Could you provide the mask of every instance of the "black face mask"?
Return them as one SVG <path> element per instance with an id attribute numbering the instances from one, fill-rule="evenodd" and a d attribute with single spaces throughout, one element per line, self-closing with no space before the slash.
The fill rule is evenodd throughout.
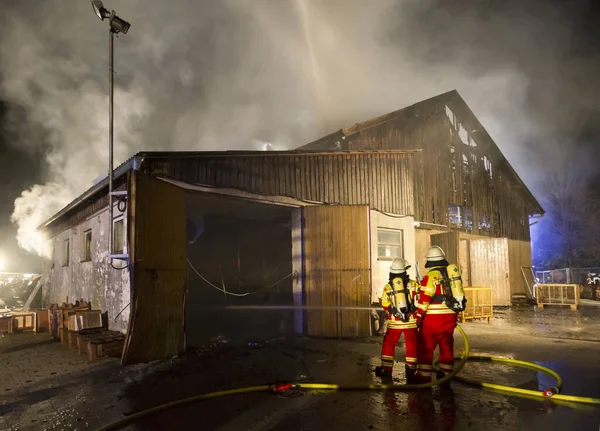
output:
<path id="1" fill-rule="evenodd" d="M 440 267 L 447 267 L 449 264 L 449 262 L 445 259 L 441 261 L 427 261 L 425 265 L 425 268 Z"/>

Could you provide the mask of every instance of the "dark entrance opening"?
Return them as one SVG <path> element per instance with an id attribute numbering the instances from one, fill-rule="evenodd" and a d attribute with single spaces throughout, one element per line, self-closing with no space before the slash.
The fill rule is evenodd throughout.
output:
<path id="1" fill-rule="evenodd" d="M 291 208 L 279 205 L 260 203 L 242 198 L 199 192 L 188 192 L 186 213 L 187 219 L 187 281 L 188 287 L 186 299 L 186 341 L 189 348 L 200 347 L 219 339 L 225 339 L 231 342 L 259 341 L 293 333 L 293 311 L 289 308 L 275 309 L 271 307 L 293 305 L 292 280 L 292 255 Z M 259 306 L 270 306 L 263 309 Z"/>

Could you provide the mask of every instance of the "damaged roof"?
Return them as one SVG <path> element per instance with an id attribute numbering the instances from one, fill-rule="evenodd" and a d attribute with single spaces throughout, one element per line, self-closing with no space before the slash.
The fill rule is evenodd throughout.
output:
<path id="1" fill-rule="evenodd" d="M 125 161 L 114 170 L 113 183 L 126 176 L 129 171 L 141 169 L 145 161 L 172 159 L 205 158 L 230 157 L 260 157 L 295 156 L 326 155 L 321 151 L 301 151 L 297 150 L 281 151 L 256 151 L 234 150 L 232 151 L 149 151 L 139 152 Z M 87 190 L 57 213 L 42 223 L 37 229 L 43 230 L 47 228 L 62 217 L 75 210 L 81 205 L 94 199 L 99 195 L 108 193 L 108 175 L 100 180 L 96 180 L 94 184 Z M 404 154 L 408 155 L 422 152 L 418 150 L 366 150 L 346 151 L 342 152 L 349 155 L 370 154 Z"/>
<path id="2" fill-rule="evenodd" d="M 517 184 L 525 193 L 532 206 L 537 209 L 539 215 L 545 214 L 544 209 L 513 168 L 502 153 L 498 146 L 464 100 L 456 90 L 452 90 L 390 113 L 367 120 L 339 130 L 296 149 L 303 151 L 338 151 L 343 149 L 342 142 L 362 131 L 375 127 L 400 117 L 410 117 L 424 112 L 431 111 L 441 105 L 447 105 L 459 118 L 461 122 L 477 142 L 484 143 L 497 158 L 497 162 L 505 167 L 507 172 Z"/>

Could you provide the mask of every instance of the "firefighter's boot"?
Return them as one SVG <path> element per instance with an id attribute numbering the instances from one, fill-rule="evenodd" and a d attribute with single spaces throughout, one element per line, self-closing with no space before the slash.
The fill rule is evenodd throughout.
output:
<path id="1" fill-rule="evenodd" d="M 439 385 L 440 390 L 446 390 L 451 389 L 450 380 L 447 381 Z M 436 378 L 439 380 L 446 376 L 446 372 L 445 374 L 442 370 L 438 371 Z"/>
<path id="2" fill-rule="evenodd" d="M 376 376 L 381 377 L 391 376 L 392 372 L 392 371 L 386 368 L 379 366 L 378 365 L 375 369 L 375 372 Z"/>
<path id="3" fill-rule="evenodd" d="M 392 375 L 392 370 L 391 370 L 380 366 L 376 367 L 375 372 L 376 376 L 380 377 L 382 381 L 383 384 L 388 384 L 392 383 L 393 380 Z"/>
<path id="4" fill-rule="evenodd" d="M 412 368 L 411 368 L 407 365 L 405 365 L 405 370 L 406 380 L 407 384 L 416 384 L 420 383 L 417 377 L 416 376 L 416 369 Z"/>

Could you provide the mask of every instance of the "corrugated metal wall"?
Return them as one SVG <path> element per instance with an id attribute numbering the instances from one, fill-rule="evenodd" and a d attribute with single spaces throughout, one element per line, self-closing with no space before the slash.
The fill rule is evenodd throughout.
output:
<path id="1" fill-rule="evenodd" d="M 314 206 L 303 208 L 305 270 L 305 302 L 306 306 L 369 307 L 371 290 L 370 283 L 369 218 L 369 206 Z M 370 335 L 370 310 L 314 310 L 308 309 L 305 318 L 307 335 L 325 337 L 353 337 Z"/>
<path id="2" fill-rule="evenodd" d="M 471 239 L 470 244 L 471 266 L 471 284 L 475 287 L 491 287 L 493 292 L 493 306 L 507 306 L 511 304 L 511 295 L 509 271 L 509 259 L 508 240 L 505 238 L 486 238 L 484 239 Z"/>
<path id="3" fill-rule="evenodd" d="M 176 355 L 184 350 L 184 307 L 186 286 L 186 244 L 185 191 L 175 186 L 137 172 L 133 175 L 134 183 L 131 192 L 134 207 L 130 216 L 131 228 L 134 235 L 134 246 L 132 258 L 134 263 L 130 323 L 123 355 L 123 363 L 131 363 L 144 362 Z"/>
<path id="4" fill-rule="evenodd" d="M 262 194 L 293 197 L 298 199 L 344 205 L 369 205 L 374 209 L 395 214 L 412 215 L 414 211 L 414 201 L 415 164 L 421 156 L 418 152 L 340 152 L 336 153 L 268 152 L 243 154 L 203 153 L 163 155 L 153 154 L 145 159 L 142 169 L 150 175 L 166 177 L 194 184 L 210 185 L 223 188 L 232 188 Z"/>

